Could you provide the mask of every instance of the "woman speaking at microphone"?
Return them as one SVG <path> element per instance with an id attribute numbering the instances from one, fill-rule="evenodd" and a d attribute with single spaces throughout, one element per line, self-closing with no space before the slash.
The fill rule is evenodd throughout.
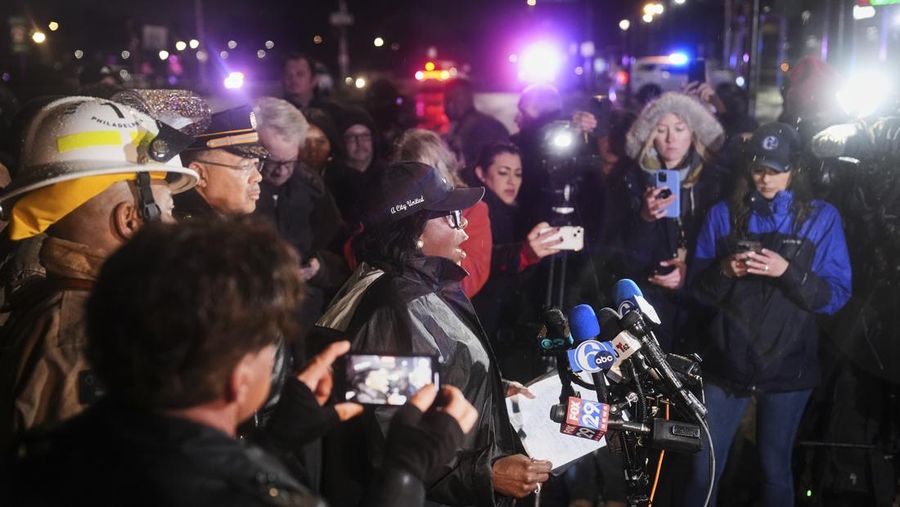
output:
<path id="1" fill-rule="evenodd" d="M 464 256 L 460 246 L 466 239 L 466 221 L 461 212 L 480 201 L 484 188 L 456 188 L 433 167 L 415 162 L 400 162 L 389 167 L 377 180 L 364 214 L 365 230 L 354 240 L 355 255 L 361 262 L 318 323 L 311 340 L 345 337 L 351 341 L 353 351 L 380 354 L 434 355 L 439 358 L 440 383 L 458 387 L 479 412 L 479 420 L 452 462 L 445 465 L 439 475 L 426 478 L 429 505 L 513 506 L 516 498 L 527 497 L 549 478 L 550 462 L 534 461 L 523 454 L 520 441 L 509 423 L 505 402 L 506 391 L 491 348 L 471 304 L 459 285 L 466 272 L 459 266 Z M 325 442 L 324 494 L 332 506 L 357 505 L 365 484 L 380 465 L 385 432 L 393 407 L 380 407 L 368 410 L 358 421 L 343 424 Z"/>
<path id="2" fill-rule="evenodd" d="M 798 134 L 789 125 L 774 123 L 760 127 L 750 140 L 748 167 L 729 201 L 714 205 L 699 235 L 693 269 L 697 269 L 694 288 L 703 302 L 716 308 L 705 349 L 703 367 L 707 382 L 704 391 L 709 414 L 707 419 L 715 450 L 716 478 L 721 477 L 732 441 L 752 396 L 757 401 L 757 444 L 763 471 L 762 505 L 793 506 L 792 450 L 796 433 L 809 396 L 819 379 L 817 314 L 833 315 L 848 301 L 851 290 L 851 270 L 839 213 L 829 203 L 812 199 L 802 172 L 794 163 L 800 148 Z M 707 489 L 709 448 L 705 448 L 694 457 L 694 477 L 687 490 L 687 505 L 703 505 Z M 716 505 L 715 490 L 710 505 Z"/>

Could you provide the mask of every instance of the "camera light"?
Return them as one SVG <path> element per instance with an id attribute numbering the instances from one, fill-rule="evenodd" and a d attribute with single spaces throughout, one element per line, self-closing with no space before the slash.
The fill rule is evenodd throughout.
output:
<path id="1" fill-rule="evenodd" d="M 857 73 L 850 77 L 836 95 L 837 100 L 844 112 L 857 117 L 865 117 L 874 114 L 884 102 L 886 97 L 891 96 L 893 92 L 890 79 L 886 74 L 870 70 Z"/>
<path id="2" fill-rule="evenodd" d="M 566 130 L 562 130 L 553 134 L 552 141 L 553 146 L 558 149 L 563 150 L 571 147 L 574 142 L 574 137 L 571 131 Z"/>

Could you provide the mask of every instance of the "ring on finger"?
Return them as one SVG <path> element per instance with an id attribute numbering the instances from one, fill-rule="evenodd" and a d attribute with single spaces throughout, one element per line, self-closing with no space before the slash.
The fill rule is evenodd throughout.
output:
<path id="1" fill-rule="evenodd" d="M 769 265 L 765 265 L 764 267 L 764 271 L 768 272 L 769 270 Z"/>

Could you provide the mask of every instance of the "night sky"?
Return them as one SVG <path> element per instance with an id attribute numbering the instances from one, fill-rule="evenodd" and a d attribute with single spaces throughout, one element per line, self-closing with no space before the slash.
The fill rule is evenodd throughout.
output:
<path id="1" fill-rule="evenodd" d="M 623 17 L 638 17 L 643 1 L 593 0 L 589 8 L 583 0 L 537 0 L 537 7 L 529 8 L 523 0 L 348 0 L 349 8 L 357 21 L 350 31 L 351 71 L 393 70 L 402 74 L 411 73 L 424 62 L 426 47 L 436 46 L 440 58 L 471 64 L 475 73 L 488 77 L 501 75 L 508 56 L 535 37 L 553 37 L 565 46 L 583 40 L 589 30 L 599 51 L 622 42 L 618 24 Z M 297 1 L 263 0 L 204 0 L 207 42 L 215 54 L 232 38 L 240 43 L 232 57 L 253 60 L 267 39 L 276 42 L 266 61 L 254 61 L 260 72 L 272 73 L 280 56 L 290 49 L 309 52 L 335 71 L 337 46 L 336 32 L 328 23 L 328 13 L 337 10 L 337 0 Z M 130 26 L 157 24 L 170 28 L 169 44 L 195 37 L 194 1 L 170 0 L 116 2 L 111 0 L 4 0 L 0 6 L 0 15 L 5 21 L 11 14 L 24 14 L 46 31 L 46 22 L 57 20 L 61 30 L 47 33 L 54 52 L 68 57 L 73 49 L 82 49 L 89 55 L 116 54 L 126 47 Z M 688 0 L 688 4 L 669 14 L 668 26 L 660 25 L 653 37 L 660 47 L 670 44 L 693 48 L 721 30 L 720 10 L 711 7 L 722 3 L 709 0 Z M 8 59 L 9 31 L 0 38 L 0 57 Z M 386 45 L 380 49 L 371 45 L 375 36 L 385 37 Z M 312 43 L 314 34 L 322 35 L 324 42 L 318 46 Z M 393 43 L 399 44 L 399 50 L 390 50 Z"/>

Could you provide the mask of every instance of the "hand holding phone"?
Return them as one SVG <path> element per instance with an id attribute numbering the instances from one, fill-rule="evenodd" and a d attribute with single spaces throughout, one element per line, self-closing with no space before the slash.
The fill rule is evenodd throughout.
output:
<path id="1" fill-rule="evenodd" d="M 579 251 L 583 249 L 584 241 L 584 229 L 579 226 L 561 226 L 558 233 L 543 241 L 543 243 L 548 244 L 548 248 L 555 250 L 564 250 Z"/>
<path id="2" fill-rule="evenodd" d="M 736 252 L 751 252 L 760 253 L 763 247 L 761 241 L 751 240 L 738 240 L 736 244 Z"/>
<path id="3" fill-rule="evenodd" d="M 308 387 L 315 397 L 320 407 L 327 402 L 333 392 L 334 380 L 332 373 L 332 364 L 350 349 L 350 341 L 340 341 L 331 344 L 311 360 L 297 375 L 297 379 Z M 337 403 L 334 408 L 342 422 L 362 413 L 362 407 L 354 403 Z"/>

